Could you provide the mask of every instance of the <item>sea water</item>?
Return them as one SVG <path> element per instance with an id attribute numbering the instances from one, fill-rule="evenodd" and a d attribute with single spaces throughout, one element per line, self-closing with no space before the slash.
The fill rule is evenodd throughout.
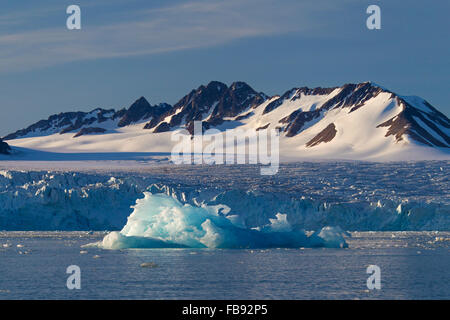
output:
<path id="1" fill-rule="evenodd" d="M 351 237 L 347 237 L 348 248 L 244 249 L 174 249 L 135 249 L 107 250 L 99 248 L 81 248 L 86 244 L 103 240 L 105 232 L 0 232 L 0 299 L 255 299 L 450 299 L 450 232 L 429 231 L 425 232 L 351 232 Z M 72 275 L 66 273 L 67 266 L 75 265 L 80 268 L 81 289 L 67 289 L 67 279 Z M 381 289 L 369 290 L 367 280 L 371 275 L 366 272 L 369 265 L 380 266 Z"/>

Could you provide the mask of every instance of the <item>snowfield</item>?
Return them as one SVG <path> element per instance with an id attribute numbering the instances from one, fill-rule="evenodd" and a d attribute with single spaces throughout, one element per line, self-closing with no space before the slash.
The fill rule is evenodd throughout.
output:
<path id="1" fill-rule="evenodd" d="M 348 162 L 307 162 L 283 164 L 276 176 L 260 176 L 258 166 L 241 165 L 229 166 L 190 166 L 158 165 L 134 169 L 124 168 L 113 171 L 88 169 L 72 170 L 30 171 L 5 169 L 0 172 L 0 230 L 121 230 L 127 223 L 127 219 L 133 211 L 132 207 L 147 194 L 163 194 L 181 203 L 195 207 L 210 206 L 225 206 L 230 209 L 219 211 L 219 215 L 246 229 L 263 228 L 284 217 L 293 229 L 316 230 L 326 226 L 337 226 L 345 230 L 450 230 L 450 189 L 448 171 L 450 167 L 450 161 L 374 163 L 352 161 Z"/>

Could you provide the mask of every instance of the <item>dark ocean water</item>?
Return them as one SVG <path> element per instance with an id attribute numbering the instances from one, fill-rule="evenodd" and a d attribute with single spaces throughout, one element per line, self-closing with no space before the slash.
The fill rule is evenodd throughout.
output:
<path id="1" fill-rule="evenodd" d="M 122 250 L 82 249 L 81 245 L 100 240 L 104 233 L 68 232 L 0 232 L 0 299 L 450 299 L 450 232 L 356 232 L 348 239 L 349 249 L 311 249 L 307 248 L 291 249 L 250 250 L 194 249 L 160 249 Z M 78 265 L 81 271 L 81 290 L 69 290 L 65 284 L 70 275 L 65 272 L 69 265 Z M 381 270 L 381 290 L 369 290 L 366 283 L 369 276 L 366 272 L 368 265 L 378 265 Z M 142 262 L 156 264 L 149 268 L 141 267 Z"/>

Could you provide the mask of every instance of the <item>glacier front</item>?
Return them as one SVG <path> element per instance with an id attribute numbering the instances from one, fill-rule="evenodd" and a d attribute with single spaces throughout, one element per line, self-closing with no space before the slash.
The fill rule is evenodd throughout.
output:
<path id="1" fill-rule="evenodd" d="M 9 170 L 0 171 L 0 230 L 98 230 L 119 231 L 127 224 L 127 218 L 133 213 L 137 216 L 135 205 L 140 206 L 146 194 L 171 202 L 170 209 L 180 206 L 185 218 L 207 213 L 220 206 L 218 216 L 206 217 L 201 221 L 206 229 L 209 220 L 223 229 L 225 225 L 235 228 L 252 230 L 251 234 L 264 232 L 264 227 L 269 225 L 281 232 L 289 226 L 293 230 L 320 230 L 327 226 L 335 226 L 350 231 L 395 231 L 450 230 L 450 180 L 448 176 L 449 161 L 432 162 L 369 163 L 365 162 L 306 162 L 281 165 L 279 173 L 272 177 L 260 176 L 258 166 L 157 166 L 152 168 L 111 171 L 107 170 L 51 171 Z M 202 239 L 204 235 L 191 237 L 206 246 Z M 193 243 L 181 242 L 177 239 L 176 243 L 189 246 Z M 162 218 L 156 211 L 151 216 Z M 174 239 L 159 237 L 170 242 Z M 125 235 L 138 235 L 127 231 Z M 188 225 L 199 226 L 198 222 Z"/>

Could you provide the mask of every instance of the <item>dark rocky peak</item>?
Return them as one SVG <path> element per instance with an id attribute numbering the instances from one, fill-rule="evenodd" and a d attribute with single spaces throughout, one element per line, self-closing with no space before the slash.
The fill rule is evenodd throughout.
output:
<path id="1" fill-rule="evenodd" d="M 133 103 L 126 111 L 121 110 L 119 111 L 121 117 L 118 123 L 118 127 L 123 127 L 137 122 L 141 120 L 145 120 L 149 118 L 153 115 L 152 111 L 153 107 L 149 103 L 144 97 L 141 97 Z"/>
<path id="2" fill-rule="evenodd" d="M 160 103 L 157 105 L 153 107 L 157 107 L 154 110 L 155 113 L 159 113 L 165 110 L 167 111 L 167 109 L 171 109 L 173 106 L 169 104 L 165 103 Z"/>
<path id="3" fill-rule="evenodd" d="M 364 82 L 366 83 L 361 83 L 356 86 L 354 90 L 345 100 L 342 105 L 342 107 L 351 107 L 350 113 L 354 111 L 361 107 L 365 102 L 375 97 L 382 92 L 387 92 L 382 88 L 378 86 L 374 85 L 370 82 Z"/>
<path id="4" fill-rule="evenodd" d="M 247 84 L 244 82 L 234 82 L 230 87 L 225 90 L 216 104 L 213 110 L 212 109 L 208 119 L 202 123 L 202 129 L 206 130 L 217 126 L 228 120 L 224 119 L 228 117 L 232 118 L 237 116 L 247 110 L 255 107 L 264 102 L 268 98 L 265 94 L 257 92 Z M 194 119 L 186 123 L 187 130 L 192 134 L 193 132 L 193 120 L 206 120 L 203 118 L 199 119 Z M 239 119 L 243 119 L 242 115 Z M 251 114 L 250 111 L 247 115 Z"/>
<path id="5" fill-rule="evenodd" d="M 249 85 L 245 82 L 241 81 L 236 81 L 232 83 L 229 88 L 230 91 L 237 91 L 242 92 L 245 94 L 257 94 L 257 92 Z"/>
<path id="6" fill-rule="evenodd" d="M 394 136 L 397 142 L 404 140 L 404 135 L 406 134 L 414 140 L 423 144 L 430 146 L 445 148 L 450 148 L 450 138 L 446 133 L 450 128 L 450 120 L 427 102 L 421 99 L 415 102 L 420 104 L 420 106 L 416 104 L 414 106 L 402 97 L 396 97 L 396 102 L 403 107 L 403 110 L 396 116 L 378 125 L 377 127 L 387 127 L 388 129 L 385 136 Z"/>
<path id="7" fill-rule="evenodd" d="M 409 109 L 413 108 L 417 111 L 425 114 L 426 117 L 434 121 L 448 129 L 450 129 L 450 120 L 442 113 L 435 108 L 427 101 L 419 97 L 412 96 L 408 97 L 404 97 L 396 96 L 397 103 L 403 106 L 407 113 Z"/>
<path id="8" fill-rule="evenodd" d="M 327 110 L 334 108 L 340 108 L 351 107 L 350 112 L 356 111 L 358 109 L 367 101 L 372 98 L 376 97 L 379 93 L 384 92 L 392 93 L 370 82 L 366 82 L 355 84 L 351 83 L 343 85 L 339 93 L 324 103 L 321 108 Z"/>
<path id="9" fill-rule="evenodd" d="M 217 81 L 210 81 L 206 87 L 209 90 L 215 91 L 222 92 L 228 89 L 227 85 L 221 82 Z M 202 85 L 201 87 L 203 87 Z"/>
<path id="10" fill-rule="evenodd" d="M 263 114 L 269 113 L 277 108 L 287 100 L 294 101 L 300 99 L 302 95 L 329 95 L 332 91 L 336 89 L 335 87 L 329 88 L 316 87 L 318 88 L 299 87 L 301 88 L 294 88 L 287 91 L 281 96 L 280 96 L 273 101 L 267 105 L 263 112 Z"/>
<path id="11" fill-rule="evenodd" d="M 355 84 L 345 84 L 336 95 L 325 102 L 320 108 L 308 111 L 298 109 L 279 121 L 286 125 L 285 130 L 287 137 L 291 137 L 296 135 L 304 129 L 306 124 L 311 121 L 322 117 L 325 111 L 334 108 L 341 108 L 350 107 L 350 113 L 363 106 L 366 101 L 376 96 L 381 92 L 387 92 L 392 93 L 370 82 Z M 290 89 L 278 99 L 266 106 L 264 113 L 268 113 L 281 105 L 284 101 L 289 100 L 294 101 L 303 95 L 327 95 L 340 87 L 328 88 L 317 88 L 311 89 L 306 87 Z"/>
<path id="12" fill-rule="evenodd" d="M 288 99 L 291 99 L 297 90 L 297 88 L 295 88 L 290 90 L 289 90 L 286 92 L 281 96 L 275 97 L 275 99 L 266 106 L 263 112 L 263 114 L 266 114 L 276 109 Z"/>
<path id="13" fill-rule="evenodd" d="M 223 83 L 216 81 L 211 81 L 207 86 L 202 85 L 185 96 L 169 111 L 162 115 L 158 121 L 154 120 L 151 121 L 144 127 L 148 129 L 155 128 L 154 132 L 161 132 L 168 131 L 179 126 L 192 127 L 191 122 L 208 120 L 208 127 L 218 125 L 223 122 L 223 117 L 232 117 L 236 116 L 246 109 L 257 106 L 267 99 L 265 95 L 257 92 L 244 82 L 235 82 L 229 87 Z M 170 116 L 170 120 L 163 120 Z"/>
<path id="14" fill-rule="evenodd" d="M 180 100 L 169 110 L 164 113 L 162 113 L 158 119 L 154 119 L 145 125 L 144 129 L 150 129 L 156 127 L 154 132 L 160 132 L 169 131 L 170 129 L 181 125 L 183 120 L 186 122 L 201 120 L 210 112 L 211 108 L 218 104 L 219 101 L 224 94 L 229 89 L 226 85 L 217 81 L 211 81 L 207 86 L 202 85 L 185 96 Z M 170 116 L 170 123 L 160 123 L 166 118 Z"/>
<path id="15" fill-rule="evenodd" d="M 0 154 L 9 154 L 11 150 L 10 146 L 0 138 Z"/>
<path id="16" fill-rule="evenodd" d="M 143 96 L 138 99 L 129 107 L 128 111 L 131 112 L 141 112 L 148 111 L 148 109 L 152 107 L 148 101 Z"/>
<path id="17" fill-rule="evenodd" d="M 290 98 L 293 102 L 294 101 L 298 99 L 303 95 L 307 96 L 310 95 L 327 95 L 334 91 L 336 87 L 325 88 L 319 87 L 314 88 L 304 87 L 298 87 L 300 88 L 295 88 L 289 91 L 293 93 Z"/>
<path id="18" fill-rule="evenodd" d="M 190 94 L 181 99 L 180 102 L 175 105 L 176 108 L 182 107 L 193 108 L 197 110 L 207 110 L 222 97 L 224 93 L 228 88 L 225 84 L 216 81 L 212 81 L 206 86 L 200 86 L 197 90 L 193 90 Z"/>
<path id="19" fill-rule="evenodd" d="M 209 110 L 213 105 L 219 101 L 228 88 L 225 84 L 216 81 L 212 81 L 206 86 L 200 86 L 197 90 L 192 90 L 189 94 L 184 97 L 176 104 L 174 106 L 175 112 L 182 107 L 188 113 L 192 113 L 197 114 L 200 112 L 204 112 Z"/>
<path id="20" fill-rule="evenodd" d="M 157 105 L 152 106 L 143 96 L 137 100 L 127 109 L 123 109 L 118 111 L 115 116 L 116 119 L 119 118 L 118 127 L 122 127 L 130 125 L 136 123 L 140 121 L 151 119 L 158 119 L 163 114 L 169 111 L 173 107 L 170 105 L 165 103 L 161 103 Z"/>
<path id="21" fill-rule="evenodd" d="M 266 100 L 266 95 L 257 92 L 247 84 L 244 82 L 234 82 L 224 93 L 215 109 L 212 114 L 211 119 L 217 118 L 230 117 L 234 117 L 241 113 L 247 109 L 252 108 L 257 106 Z"/>

